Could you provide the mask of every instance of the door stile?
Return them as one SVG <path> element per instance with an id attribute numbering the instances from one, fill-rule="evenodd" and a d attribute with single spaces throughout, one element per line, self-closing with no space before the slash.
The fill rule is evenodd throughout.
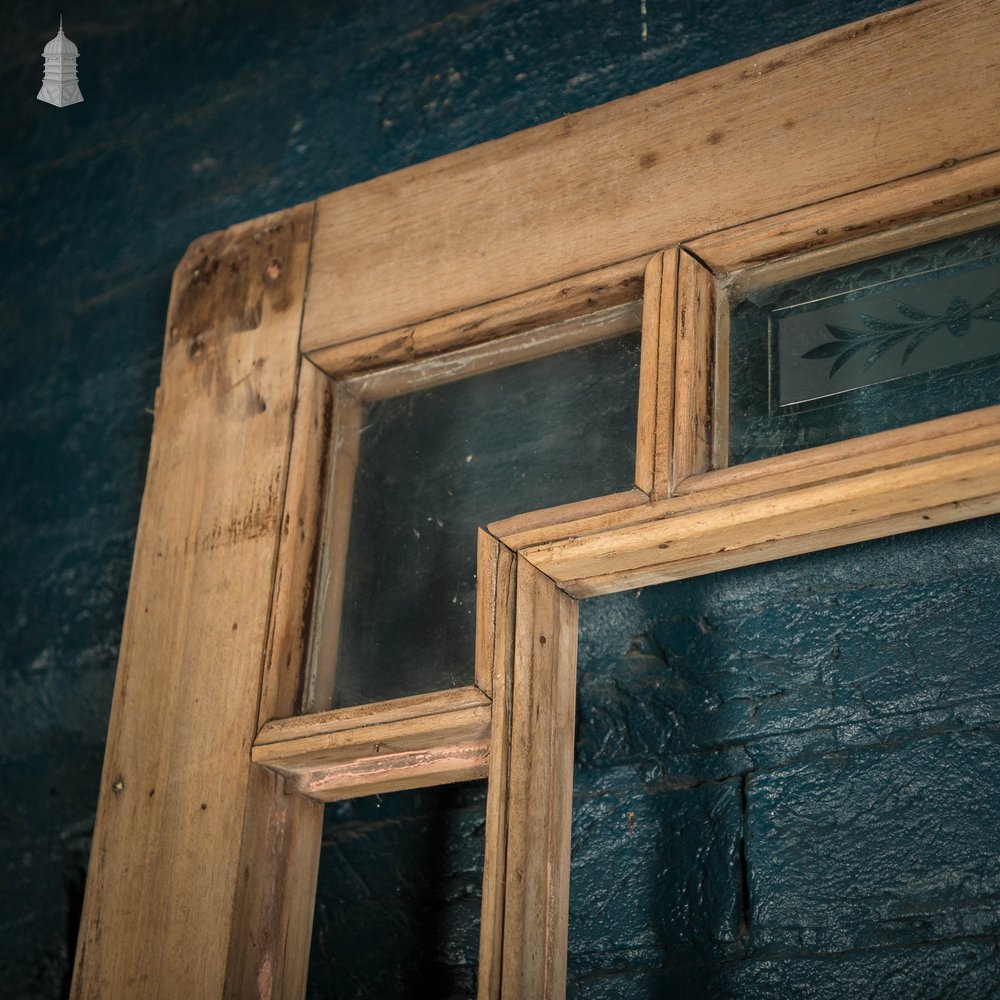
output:
<path id="1" fill-rule="evenodd" d="M 499 1000 L 503 957 L 505 895 L 506 883 L 508 830 L 508 795 L 511 759 L 511 727 L 515 638 L 515 614 L 517 579 L 517 556 L 511 549 L 480 531 L 480 551 L 491 548 L 496 551 L 495 570 L 492 577 L 492 597 L 479 588 L 477 601 L 481 604 L 488 603 L 494 608 L 493 625 L 489 631 L 492 642 L 488 650 L 492 671 L 491 687 L 493 696 L 489 758 L 482 903 L 479 950 L 478 1000 Z"/>
<path id="2" fill-rule="evenodd" d="M 578 604 L 542 573 L 518 557 L 506 817 L 506 869 L 503 884 L 503 930 L 500 996 L 509 1000 L 528 997 L 555 1000 L 565 995 L 566 980 L 575 713 Z"/>
<path id="3" fill-rule="evenodd" d="M 280 975 L 266 957 L 287 947 L 283 929 L 277 940 L 272 906 L 259 903 L 291 898 L 303 872 L 284 855 L 296 857 L 319 807 L 305 799 L 285 800 L 277 780 L 253 767 L 249 751 L 256 727 L 286 491 L 300 358 L 298 346 L 314 209 L 308 204 L 201 238 L 193 243 L 174 274 L 151 454 L 134 558 L 71 997 L 76 1000 L 131 996 L 210 998 L 255 995 L 259 982 L 279 984 Z M 256 844 L 244 831 L 267 830 L 275 848 L 263 859 L 250 858 Z M 296 938 L 301 921 L 283 921 Z M 235 951 L 242 951 L 238 967 L 231 967 Z M 291 978 L 304 983 L 304 967 Z"/>

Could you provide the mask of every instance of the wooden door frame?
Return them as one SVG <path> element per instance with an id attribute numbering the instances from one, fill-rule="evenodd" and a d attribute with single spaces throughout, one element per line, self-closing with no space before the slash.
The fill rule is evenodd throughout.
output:
<path id="1" fill-rule="evenodd" d="M 929 0 L 367 183 L 194 241 L 174 275 L 150 461 L 132 573 L 72 996 L 301 997 L 304 990 L 324 799 L 489 775 L 479 995 L 559 997 L 565 986 L 577 599 L 983 514 L 1000 508 L 1000 409 L 991 408 L 730 469 L 712 469 L 720 422 L 711 413 L 726 286 L 756 268 L 819 268 L 994 220 L 1000 189 L 1000 154 L 992 146 L 1000 9 L 985 0 Z M 418 381 L 451 351 L 481 356 L 530 343 L 538 328 L 585 328 L 590 314 L 622 315 L 643 299 L 637 477 L 634 491 L 508 519 L 479 534 L 476 683 L 468 688 L 339 712 L 295 714 L 324 700 L 315 690 L 316 617 L 327 612 L 342 555 L 319 531 L 346 492 L 330 461 L 348 462 L 351 399 L 397 378 Z M 550 720 L 541 739 L 533 718 Z"/>

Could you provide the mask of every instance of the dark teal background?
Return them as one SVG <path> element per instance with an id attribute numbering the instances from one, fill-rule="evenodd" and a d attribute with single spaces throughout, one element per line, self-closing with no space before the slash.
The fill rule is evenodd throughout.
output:
<path id="1" fill-rule="evenodd" d="M 0 469 L 0 760 L 0 993 L 13 998 L 64 996 L 76 933 L 132 549 L 146 462 L 170 273 L 189 241 L 201 233 L 895 6 L 892 1 L 647 0 L 647 41 L 641 39 L 640 2 L 485 2 L 83 3 L 63 9 L 67 33 L 79 46 L 83 105 L 60 110 L 37 102 L 43 44 L 55 33 L 58 5 L 6 3 L 0 46 Z M 731 575 L 584 604 L 570 970 L 573 996 L 787 997 L 984 997 L 997 995 L 997 832 L 996 527 L 986 522 Z M 473 989 L 483 788 L 465 786 L 332 807 L 317 913 L 311 994 L 316 997 L 463 996 Z"/>

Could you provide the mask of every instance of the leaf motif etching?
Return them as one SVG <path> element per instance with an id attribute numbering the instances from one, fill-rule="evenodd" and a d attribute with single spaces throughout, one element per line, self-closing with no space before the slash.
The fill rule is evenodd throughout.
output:
<path id="1" fill-rule="evenodd" d="M 894 304 L 897 311 L 906 322 L 888 320 L 862 313 L 859 320 L 868 329 L 858 330 L 848 329 L 830 324 L 824 324 L 834 339 L 811 349 L 802 355 L 802 359 L 813 360 L 834 359 L 828 377 L 832 378 L 851 360 L 867 351 L 861 370 L 867 370 L 896 345 L 906 344 L 899 362 L 902 367 L 926 339 L 937 332 L 946 330 L 952 337 L 963 337 L 968 333 L 973 319 L 1000 323 L 1000 288 L 973 306 L 964 298 L 957 296 L 952 299 L 943 313 L 936 315 L 895 300 Z"/>

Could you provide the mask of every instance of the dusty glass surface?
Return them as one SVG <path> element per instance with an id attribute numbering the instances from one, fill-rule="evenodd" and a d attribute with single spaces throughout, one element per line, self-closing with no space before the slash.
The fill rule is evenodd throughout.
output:
<path id="1" fill-rule="evenodd" d="M 454 998 L 475 996 L 486 824 L 486 783 L 472 782 L 369 796 L 326 805 L 309 961 L 307 997 L 311 1000 L 338 998 Z"/>
<path id="2" fill-rule="evenodd" d="M 779 285 L 752 290 L 730 305 L 730 463 L 735 464 L 938 417 L 1000 401 L 1000 227 L 994 227 Z"/>
<path id="3" fill-rule="evenodd" d="M 369 404 L 365 411 L 352 509 L 341 632 L 334 682 L 334 707 L 345 707 L 473 683 L 476 529 L 492 521 L 528 511 L 631 488 L 634 478 L 639 352 L 637 333 L 583 346 L 456 382 Z"/>

